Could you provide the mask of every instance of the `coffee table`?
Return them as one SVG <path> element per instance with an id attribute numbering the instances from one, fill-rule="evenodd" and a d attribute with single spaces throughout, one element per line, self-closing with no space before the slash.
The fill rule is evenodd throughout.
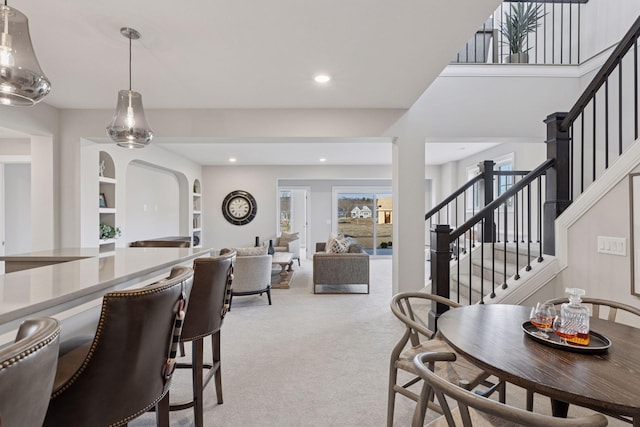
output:
<path id="1" fill-rule="evenodd" d="M 293 275 L 293 253 L 283 252 L 275 252 L 272 256 L 272 265 L 278 265 L 281 267 L 281 271 L 279 273 L 280 279 L 279 283 L 272 284 L 272 288 L 277 289 L 287 289 L 291 288 L 289 284 Z"/>

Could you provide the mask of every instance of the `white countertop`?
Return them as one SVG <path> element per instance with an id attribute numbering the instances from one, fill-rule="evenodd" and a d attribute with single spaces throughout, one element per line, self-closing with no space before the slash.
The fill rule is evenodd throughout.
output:
<path id="1" fill-rule="evenodd" d="M 208 256 L 212 249 L 205 248 L 118 248 L 107 254 L 99 253 L 98 249 L 61 249 L 2 257 L 3 261 L 32 259 L 63 260 L 70 257 L 71 261 L 0 275 L 0 333 L 17 328 L 20 322 L 28 317 L 48 316 L 101 297 L 108 291 L 129 287 L 169 271 L 172 266 L 203 256 Z"/>

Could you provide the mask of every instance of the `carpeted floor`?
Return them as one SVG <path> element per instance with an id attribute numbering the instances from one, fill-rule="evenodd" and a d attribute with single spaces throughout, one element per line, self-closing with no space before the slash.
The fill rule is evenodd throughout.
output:
<path id="1" fill-rule="evenodd" d="M 371 294 L 317 295 L 312 294 L 312 263 L 308 260 L 302 260 L 302 267 L 296 267 L 290 290 L 276 289 L 272 291 L 273 306 L 268 306 L 266 296 L 236 297 L 222 329 L 222 373 L 224 404 L 217 405 L 214 384 L 210 383 L 205 391 L 205 426 L 249 427 L 324 426 L 352 427 L 385 426 L 389 360 L 390 351 L 402 334 L 404 328 L 388 309 L 391 296 L 391 259 L 371 259 Z M 188 370 L 181 370 L 175 374 L 171 389 L 172 401 L 190 396 L 191 387 Z M 400 395 L 396 400 L 395 426 L 409 426 L 415 404 Z M 193 426 L 193 413 L 190 409 L 171 413 L 171 426 Z M 516 387 L 508 385 L 508 402 L 512 404 L 524 403 L 524 392 Z M 131 422 L 130 426 L 155 426 L 155 414 L 149 413 Z M 549 404 L 547 398 L 536 396 L 536 409 L 545 412 Z M 569 415 L 576 415 L 573 406 Z M 615 420 L 609 425 L 619 425 Z M 209 339 L 205 348 L 210 349 Z"/>

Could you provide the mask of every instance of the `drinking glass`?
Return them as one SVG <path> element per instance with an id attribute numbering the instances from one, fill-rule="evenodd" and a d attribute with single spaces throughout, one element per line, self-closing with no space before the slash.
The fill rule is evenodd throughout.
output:
<path id="1" fill-rule="evenodd" d="M 540 337 L 547 339 L 549 338 L 548 332 L 552 330 L 552 325 L 553 321 L 556 316 L 556 310 L 554 304 L 544 303 L 537 303 L 535 307 L 532 308 L 530 315 L 530 321 L 538 330 L 534 334 Z"/>
<path id="2" fill-rule="evenodd" d="M 577 336 L 577 331 L 573 322 L 568 321 L 561 316 L 556 316 L 553 322 L 553 331 L 561 340 L 562 344 L 569 344 L 567 341 L 568 338 L 573 338 Z"/>

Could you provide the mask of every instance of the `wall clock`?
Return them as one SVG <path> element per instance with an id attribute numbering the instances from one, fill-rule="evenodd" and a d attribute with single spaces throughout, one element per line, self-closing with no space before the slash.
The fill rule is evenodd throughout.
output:
<path id="1" fill-rule="evenodd" d="M 248 192 L 241 190 L 236 190 L 229 193 L 224 199 L 222 205 L 222 211 L 223 215 L 228 222 L 235 225 L 244 225 L 249 223 L 255 218 L 257 211 L 257 205 L 253 196 Z"/>

